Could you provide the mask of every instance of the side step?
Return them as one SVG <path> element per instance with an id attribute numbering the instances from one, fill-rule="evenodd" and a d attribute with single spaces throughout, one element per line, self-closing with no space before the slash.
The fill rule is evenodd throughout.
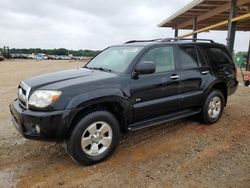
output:
<path id="1" fill-rule="evenodd" d="M 161 124 L 178 119 L 190 116 L 197 114 L 201 112 L 201 109 L 192 109 L 188 110 L 182 111 L 175 113 L 164 116 L 162 116 L 151 119 L 138 122 L 128 125 L 128 130 L 133 131 L 138 130 L 149 127 Z"/>

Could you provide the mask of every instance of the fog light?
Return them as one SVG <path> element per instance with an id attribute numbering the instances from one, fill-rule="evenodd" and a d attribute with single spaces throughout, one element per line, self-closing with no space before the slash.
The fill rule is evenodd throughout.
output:
<path id="1" fill-rule="evenodd" d="M 37 134 L 41 133 L 40 132 L 40 128 L 39 125 L 35 125 L 35 129 Z"/>

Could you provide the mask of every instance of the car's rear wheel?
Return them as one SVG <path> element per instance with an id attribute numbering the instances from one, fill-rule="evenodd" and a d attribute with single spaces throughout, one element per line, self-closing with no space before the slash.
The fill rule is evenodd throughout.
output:
<path id="1" fill-rule="evenodd" d="M 80 164 L 89 165 L 100 162 L 104 160 L 112 154 L 119 142 L 120 134 L 119 124 L 117 120 L 113 114 L 109 112 L 105 111 L 97 111 L 91 113 L 87 115 L 81 120 L 77 124 L 72 133 L 69 140 L 67 142 L 67 150 L 71 157 Z"/>
<path id="2" fill-rule="evenodd" d="M 209 124 L 211 124 L 217 122 L 221 116 L 223 112 L 225 104 L 225 100 L 224 96 L 221 91 L 217 90 L 213 90 L 208 96 L 203 106 L 202 113 L 202 115 L 204 123 Z"/>

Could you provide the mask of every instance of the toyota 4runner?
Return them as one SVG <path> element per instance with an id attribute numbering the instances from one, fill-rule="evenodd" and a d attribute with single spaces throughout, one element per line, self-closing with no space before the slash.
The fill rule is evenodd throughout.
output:
<path id="1" fill-rule="evenodd" d="M 120 134 L 132 130 L 136 130 L 164 123 L 173 120 L 193 115 L 200 114 L 202 119 L 205 124 L 215 123 L 220 118 L 227 103 L 228 96 L 236 91 L 238 83 L 236 77 L 237 70 L 230 54 L 225 46 L 206 39 L 188 39 L 184 40 L 170 39 L 158 39 L 143 41 L 129 41 L 122 45 L 111 46 L 104 50 L 83 67 L 75 69 L 52 73 L 36 76 L 20 82 L 18 89 L 18 98 L 9 105 L 13 122 L 18 131 L 26 138 L 32 139 L 54 141 L 65 141 L 67 150 L 71 157 L 76 161 L 82 164 L 89 165 L 105 160 L 115 149 L 119 142 Z"/>

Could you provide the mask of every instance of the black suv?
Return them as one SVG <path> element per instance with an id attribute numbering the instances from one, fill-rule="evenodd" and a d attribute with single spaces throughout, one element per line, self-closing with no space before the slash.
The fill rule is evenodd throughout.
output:
<path id="1" fill-rule="evenodd" d="M 10 109 L 14 125 L 25 138 L 58 141 L 65 141 L 67 150 L 71 157 L 79 163 L 87 165 L 103 161 L 114 151 L 119 142 L 120 133 L 130 130 L 135 130 L 163 123 L 168 121 L 193 115 L 200 114 L 205 124 L 215 123 L 220 117 L 227 102 L 228 96 L 236 91 L 238 83 L 236 76 L 237 70 L 230 54 L 225 46 L 209 40 L 201 39 L 180 40 L 174 39 L 159 39 L 144 41 L 130 41 L 122 45 L 108 47 L 83 67 L 75 69 L 52 73 L 38 76 L 22 81 L 18 87 L 18 98 L 10 105 Z"/>

